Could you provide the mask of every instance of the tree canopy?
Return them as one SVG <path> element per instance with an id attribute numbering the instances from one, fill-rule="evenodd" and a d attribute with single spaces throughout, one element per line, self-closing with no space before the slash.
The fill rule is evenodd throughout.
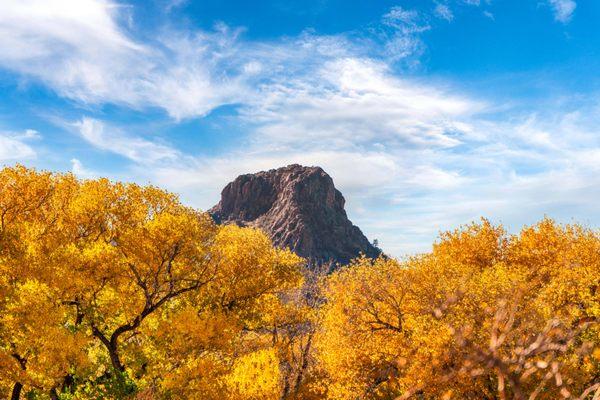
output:
<path id="1" fill-rule="evenodd" d="M 106 179 L 80 180 L 69 174 L 55 174 L 18 167 L 0 169 L 0 399 L 271 399 L 275 400 L 360 399 L 596 399 L 600 394 L 600 234 L 578 225 L 560 225 L 548 218 L 513 235 L 485 220 L 442 234 L 429 253 L 398 260 L 381 256 L 374 260 L 363 257 L 327 276 L 303 268 L 304 261 L 289 251 L 276 248 L 260 230 L 229 225 L 216 226 L 208 215 L 181 204 L 176 196 L 154 187 L 112 182 Z"/>

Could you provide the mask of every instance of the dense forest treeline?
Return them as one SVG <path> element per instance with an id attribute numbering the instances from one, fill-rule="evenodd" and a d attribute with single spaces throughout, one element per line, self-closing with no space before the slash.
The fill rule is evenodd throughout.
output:
<path id="1" fill-rule="evenodd" d="M 282 400 L 341 399 L 600 399 L 600 233 L 577 225 L 560 225 L 547 218 L 513 236 L 484 220 L 441 235 L 430 253 L 399 260 L 361 258 L 328 276 L 304 269 L 303 260 L 290 252 L 275 248 L 261 231 L 233 226 L 216 226 L 207 215 L 182 205 L 175 196 L 156 188 L 99 180 L 79 180 L 72 175 L 40 172 L 19 166 L 0 170 L 0 399 L 265 399 Z"/>

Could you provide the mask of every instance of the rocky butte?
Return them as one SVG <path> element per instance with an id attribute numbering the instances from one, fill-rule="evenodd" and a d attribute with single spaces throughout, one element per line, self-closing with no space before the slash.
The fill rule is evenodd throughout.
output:
<path id="1" fill-rule="evenodd" d="M 276 246 L 287 248 L 308 259 L 312 265 L 345 264 L 362 253 L 369 257 L 377 257 L 381 251 L 373 246 L 358 227 L 354 226 L 344 210 L 345 200 L 341 192 L 335 188 L 332 178 L 320 167 L 306 167 L 299 165 L 290 165 L 282 168 L 239 176 L 222 190 L 220 202 L 209 211 L 216 223 L 232 223 L 259 228 L 268 234 Z"/>

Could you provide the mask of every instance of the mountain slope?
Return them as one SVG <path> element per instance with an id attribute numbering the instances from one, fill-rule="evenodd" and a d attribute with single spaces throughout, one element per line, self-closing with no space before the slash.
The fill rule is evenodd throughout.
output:
<path id="1" fill-rule="evenodd" d="M 335 187 L 332 178 L 319 167 L 306 167 L 298 165 L 290 165 L 282 168 L 250 174 L 241 175 L 223 189 L 220 202 L 209 211 L 217 223 L 235 223 L 242 226 L 250 226 L 262 229 L 270 236 L 276 246 L 290 249 L 314 263 L 321 264 L 332 262 L 343 264 L 362 253 L 370 257 L 377 257 L 381 252 L 371 244 L 358 227 L 354 226 L 348 218 L 344 209 L 345 199 Z"/>

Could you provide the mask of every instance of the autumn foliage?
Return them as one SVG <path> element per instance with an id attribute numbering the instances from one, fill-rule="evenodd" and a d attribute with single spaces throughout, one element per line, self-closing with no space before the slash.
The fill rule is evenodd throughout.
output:
<path id="1" fill-rule="evenodd" d="M 600 394 L 600 234 L 577 225 L 565 226 L 546 219 L 514 236 L 485 220 L 442 235 L 429 253 L 401 260 L 362 258 L 328 276 L 304 270 L 303 260 L 286 250 L 276 249 L 261 231 L 233 226 L 216 226 L 207 215 L 182 205 L 175 196 L 154 187 L 116 183 L 106 180 L 79 180 L 69 174 L 54 174 L 18 167 L 0 170 L 0 399 L 297 399 L 598 399 Z"/>
<path id="2" fill-rule="evenodd" d="M 577 398 L 592 398 L 600 381 L 600 239 L 597 233 L 575 226 L 560 226 L 545 219 L 537 225 L 526 229 L 515 237 L 486 221 L 443 234 L 431 253 L 411 258 L 401 263 L 394 260 L 359 260 L 330 278 L 325 292 L 328 302 L 322 307 L 318 343 L 321 366 L 326 372 L 329 399 L 365 399 L 546 399 Z"/>

